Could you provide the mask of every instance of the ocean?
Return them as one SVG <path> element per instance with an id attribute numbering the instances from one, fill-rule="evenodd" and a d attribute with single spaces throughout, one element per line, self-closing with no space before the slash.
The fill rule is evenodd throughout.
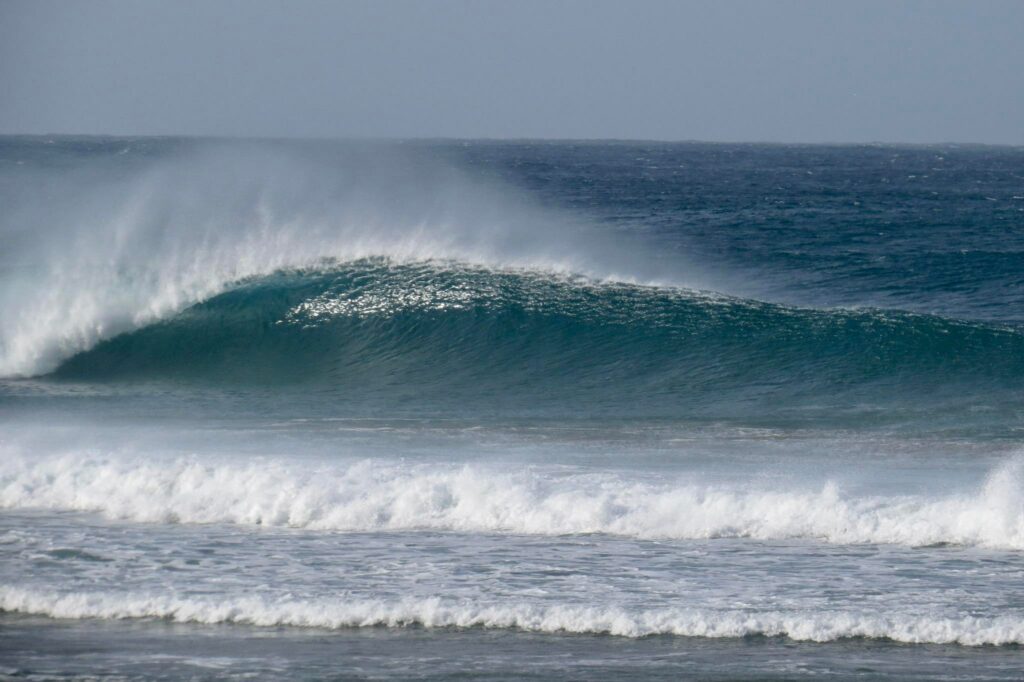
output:
<path id="1" fill-rule="evenodd" d="M 348 141 L 0 136 L 0 676 L 21 679 L 758 679 L 1021 680 L 1024 667 L 1024 147 L 858 145 L 854 146 L 542 141 Z"/>

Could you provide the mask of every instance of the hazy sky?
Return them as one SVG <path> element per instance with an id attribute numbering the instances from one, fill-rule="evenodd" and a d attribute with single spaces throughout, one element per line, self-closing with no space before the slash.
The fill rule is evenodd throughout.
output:
<path id="1" fill-rule="evenodd" d="M 75 2 L 0 0 L 0 132 L 302 136 L 637 138 L 743 141 L 950 141 L 1024 144 L 1024 0 L 920 1 L 691 2 L 505 1 L 343 2 L 174 0 L 163 2 L 92 0 Z"/>

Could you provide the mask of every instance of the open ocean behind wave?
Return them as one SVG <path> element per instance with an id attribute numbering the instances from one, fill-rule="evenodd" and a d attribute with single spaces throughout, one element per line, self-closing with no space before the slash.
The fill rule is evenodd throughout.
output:
<path id="1" fill-rule="evenodd" d="M 856 147 L 627 143 L 241 141 L 0 136 L 0 675 L 30 678 L 531 678 L 877 679 L 1020 679 L 1024 658 L 1024 150 L 1015 148 L 862 146 Z"/>

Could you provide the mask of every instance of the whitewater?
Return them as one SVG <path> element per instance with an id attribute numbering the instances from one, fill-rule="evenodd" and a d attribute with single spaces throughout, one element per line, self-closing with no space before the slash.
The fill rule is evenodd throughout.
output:
<path id="1" fill-rule="evenodd" d="M 422 676 L 444 678 L 467 666 L 548 676 L 568 658 L 595 661 L 588 677 L 614 680 L 643 660 L 666 676 L 682 658 L 707 679 L 733 679 L 738 659 L 752 678 L 1016 679 L 1024 634 L 1024 460 L 1021 388 L 1024 377 L 1024 153 L 1014 148 L 853 147 L 537 142 L 334 142 L 0 136 L 0 677 L 323 677 L 336 651 L 356 652 L 359 676 L 388 676 L 405 656 L 431 659 Z"/>
<path id="2" fill-rule="evenodd" d="M 970 493 L 934 498 L 910 495 L 895 497 L 847 495 L 830 481 L 817 490 L 765 490 L 709 485 L 686 479 L 666 484 L 639 478 L 533 465 L 525 471 L 435 464 L 387 463 L 371 460 L 300 466 L 264 458 L 255 463 L 210 465 L 193 458 L 161 462 L 69 455 L 51 459 L 8 454 L 0 471 L 0 507 L 93 511 L 114 519 L 151 523 L 218 523 L 357 532 L 428 529 L 472 533 L 509 533 L 554 536 L 587 533 L 602 533 L 650 539 L 756 538 L 761 540 L 807 538 L 833 543 L 889 543 L 916 546 L 951 544 L 1024 550 L 1024 500 L 1021 495 L 1024 460 L 1018 457 L 991 473 L 980 488 Z"/>

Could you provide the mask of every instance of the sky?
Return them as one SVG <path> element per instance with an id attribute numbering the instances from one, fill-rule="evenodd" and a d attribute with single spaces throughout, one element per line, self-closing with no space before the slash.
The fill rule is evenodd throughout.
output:
<path id="1" fill-rule="evenodd" d="M 402 1 L 150 0 L 0 0 L 0 133 L 324 137 L 587 138 L 793 142 L 946 142 L 1024 144 L 1024 0 L 689 1 L 463 0 Z"/>

